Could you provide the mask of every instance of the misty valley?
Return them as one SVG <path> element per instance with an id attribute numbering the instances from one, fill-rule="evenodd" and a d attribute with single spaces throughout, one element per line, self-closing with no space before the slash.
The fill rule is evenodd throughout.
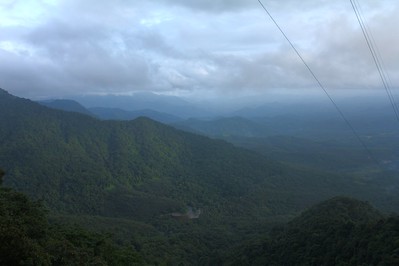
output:
<path id="1" fill-rule="evenodd" d="M 362 140 L 368 146 L 366 151 L 334 111 L 315 102 L 268 103 L 221 113 L 203 106 L 190 104 L 176 97 L 152 94 L 127 96 L 94 96 L 90 98 L 58 99 L 37 102 L 15 96 L 0 89 L 0 166 L 1 170 L 0 207 L 0 265 L 397 265 L 399 261 L 399 165 L 399 127 L 384 101 L 374 101 L 371 109 L 367 97 L 355 104 L 351 100 L 343 106 Z"/>

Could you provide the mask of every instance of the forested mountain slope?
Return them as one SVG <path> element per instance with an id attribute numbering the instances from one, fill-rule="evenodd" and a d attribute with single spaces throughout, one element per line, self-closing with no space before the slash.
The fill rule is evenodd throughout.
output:
<path id="1" fill-rule="evenodd" d="M 46 106 L 50 108 L 66 111 L 80 113 L 85 114 L 90 116 L 94 116 L 94 114 L 92 113 L 87 109 L 79 103 L 73 100 L 61 99 L 53 99 L 55 100 L 51 100 L 39 101 L 40 104 Z"/>
<path id="2" fill-rule="evenodd" d="M 295 168 L 269 160 L 259 154 L 235 147 L 225 142 L 184 132 L 148 119 L 140 118 L 133 121 L 103 121 L 81 114 L 49 109 L 29 100 L 19 98 L 0 90 L 0 165 L 7 173 L 4 184 L 26 193 L 32 198 L 42 200 L 51 210 L 53 216 L 65 220 L 77 221 L 91 228 L 113 228 L 126 238 L 134 237 L 148 264 L 155 264 L 169 259 L 171 263 L 180 262 L 193 265 L 198 257 L 213 259 L 219 257 L 214 252 L 229 248 L 232 243 L 250 238 L 268 229 L 271 224 L 287 219 L 301 210 L 321 200 L 337 195 L 350 195 L 369 200 L 389 210 L 394 210 L 398 199 L 396 179 L 391 177 L 390 182 L 381 186 L 370 185 L 366 180 L 303 168 Z M 200 216 L 196 219 L 187 219 L 190 210 Z"/>
<path id="3" fill-rule="evenodd" d="M 399 265 L 399 217 L 395 216 L 385 217 L 368 203 L 345 197 L 338 197 L 326 201 L 314 206 L 283 226 L 275 228 L 266 239 L 256 241 L 243 245 L 230 255 L 226 261 L 226 265 Z"/>
<path id="4" fill-rule="evenodd" d="M 4 165 L 9 176 L 6 184 L 43 200 L 52 207 L 75 212 L 104 212 L 107 197 L 119 196 L 134 191 L 135 197 L 146 198 L 145 193 L 150 193 L 158 198 L 169 197 L 163 203 L 173 208 L 181 207 L 178 202 L 209 204 L 213 197 L 220 197 L 224 195 L 239 197 L 247 193 L 257 183 L 268 183 L 277 181 L 281 178 L 271 178 L 282 172 L 279 167 L 252 153 L 241 150 L 223 142 L 185 133 L 144 118 L 129 122 L 101 121 L 79 114 L 47 109 L 33 102 L 15 97 L 3 91 L 0 98 L 0 119 L 1 123 L 0 164 Z"/>
<path id="5" fill-rule="evenodd" d="M 142 265 L 143 261 L 137 253 L 132 245 L 116 245 L 109 236 L 87 231 L 75 226 L 66 226 L 51 224 L 48 223 L 47 212 L 39 202 L 33 202 L 21 193 L 16 192 L 11 189 L 2 187 L 1 182 L 4 173 L 0 168 L 0 265 Z"/>
<path id="6" fill-rule="evenodd" d="M 127 195 L 121 202 L 133 201 L 132 212 L 136 212 L 138 199 L 145 199 L 147 207 L 151 209 L 151 204 L 164 205 L 163 212 L 182 207 L 181 203 L 209 204 L 216 197 L 226 195 L 238 197 L 246 193 L 248 189 L 253 189 L 253 183 L 270 182 L 269 178 L 279 172 L 278 167 L 252 153 L 234 148 L 232 145 L 185 133 L 144 118 L 129 122 L 101 121 L 79 114 L 47 109 L 31 101 L 18 98 L 2 92 L 0 99 L 0 120 L 1 124 L 0 163 L 5 166 L 8 176 L 5 183 L 44 201 L 51 207 L 72 212 L 82 212 L 105 213 L 108 205 Z M 109 210 L 115 210 L 114 206 L 109 206 Z"/>
<path id="7" fill-rule="evenodd" d="M 80 114 L 48 109 L 28 100 L 12 96 L 5 91 L 0 92 L 0 163 L 9 175 L 4 183 L 37 198 L 42 199 L 52 208 L 75 213 L 94 213 L 108 215 L 146 218 L 152 215 L 159 215 L 188 206 L 197 208 L 221 204 L 236 210 L 242 207 L 246 212 L 253 213 L 252 207 L 268 210 L 267 216 L 274 212 L 295 211 L 326 197 L 338 194 L 362 194 L 365 188 L 370 196 L 379 191 L 364 187 L 347 177 L 291 168 L 266 159 L 258 154 L 237 148 L 225 142 L 183 132 L 148 119 L 140 118 L 133 121 L 102 121 Z M 219 211 L 226 212 L 228 207 L 219 207 Z"/>

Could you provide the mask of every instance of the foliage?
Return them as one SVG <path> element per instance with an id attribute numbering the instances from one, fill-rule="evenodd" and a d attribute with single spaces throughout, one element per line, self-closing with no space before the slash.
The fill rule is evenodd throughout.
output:
<path id="1" fill-rule="evenodd" d="M 8 189 L 0 189 L 0 242 L 2 243 L 0 247 L 0 265 L 22 265 L 26 264 L 31 265 L 49 265 L 50 261 L 50 257 L 42 245 L 45 240 L 45 235 L 47 234 L 46 225 L 46 221 L 43 209 L 36 203 L 31 202 L 23 195 Z"/>
<path id="2" fill-rule="evenodd" d="M 267 239 L 257 241 L 240 248 L 240 251 L 231 256 L 226 264 L 233 265 L 397 265 L 399 261 L 399 216 L 385 217 L 367 203 L 348 198 L 339 197 L 324 202 L 311 208 L 284 226 L 276 228 L 272 231 Z"/>
<path id="3" fill-rule="evenodd" d="M 141 264 L 158 265 L 190 265 L 201 264 L 218 265 L 222 254 L 226 252 L 235 244 L 264 235 L 274 225 L 282 221 L 286 221 L 301 210 L 327 198 L 342 194 L 355 196 L 361 199 L 374 199 L 382 205 L 397 208 L 399 200 L 394 176 L 381 176 L 381 186 L 370 186 L 365 180 L 304 167 L 294 167 L 268 159 L 254 152 L 238 148 L 226 142 L 183 132 L 145 118 L 140 118 L 133 121 L 102 121 L 80 114 L 48 109 L 28 100 L 17 98 L 0 90 L 0 163 L 8 173 L 3 184 L 27 194 L 31 198 L 42 201 L 51 212 L 51 219 L 59 224 L 64 219 L 63 226 L 45 226 L 44 240 L 34 239 L 31 249 L 34 253 L 42 252 L 42 261 L 54 260 L 62 264 L 64 259 L 79 260 L 84 264 L 94 263 L 93 258 L 100 264 L 121 258 L 141 260 Z M 185 212 L 189 207 L 202 210 L 199 219 L 175 219 L 170 214 L 174 212 Z M 108 250 L 105 254 L 117 254 L 112 257 L 103 256 L 95 250 Z M 107 237 L 103 234 L 112 231 L 113 237 Z M 76 223 L 85 229 L 70 226 Z"/>
<path id="4" fill-rule="evenodd" d="M 55 224 L 50 225 L 47 220 L 47 213 L 40 202 L 32 202 L 26 196 L 11 189 L 0 188 L 0 243 L 0 265 L 136 265 L 141 265 L 142 259 L 135 250 L 132 245 L 124 245 L 120 246 L 114 243 L 112 239 L 106 235 L 97 233 L 93 233 L 75 226 L 63 226 Z"/>

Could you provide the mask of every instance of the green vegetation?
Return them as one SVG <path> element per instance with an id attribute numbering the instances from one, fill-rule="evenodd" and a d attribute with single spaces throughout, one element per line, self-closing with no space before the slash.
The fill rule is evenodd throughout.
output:
<path id="1" fill-rule="evenodd" d="M 178 261 L 184 265 L 188 264 L 209 265 L 375 265 L 397 265 L 399 261 L 399 216 L 386 217 L 374 209 L 367 203 L 348 198 L 338 197 L 316 205 L 285 225 L 274 228 L 267 238 L 256 236 L 229 251 L 217 246 L 223 242 L 209 234 L 185 231 L 195 228 L 182 223 L 166 236 L 161 235 L 148 225 L 133 224 L 131 221 L 106 218 L 84 217 L 81 224 L 94 222 L 96 230 L 99 231 L 102 223 L 108 228 L 111 222 L 118 230 L 126 228 L 133 231 L 140 228 L 141 235 L 136 235 L 134 240 L 128 242 L 117 240 L 109 234 L 95 233 L 77 226 L 71 226 L 76 219 L 71 216 L 62 218 L 63 222 L 52 217 L 52 224 L 48 224 L 46 211 L 40 203 L 31 201 L 22 194 L 6 188 L 0 188 L 0 265 L 175 265 Z M 213 244 L 214 251 L 208 256 L 197 257 L 207 248 L 202 243 L 203 240 Z M 187 242 L 189 236 L 201 237 Z M 173 227 L 173 222 L 167 226 Z M 204 229 L 197 227 L 199 231 Z"/>
<path id="2" fill-rule="evenodd" d="M 64 226 L 56 224 L 50 225 L 47 220 L 47 213 L 40 202 L 32 202 L 27 197 L 22 194 L 6 188 L 0 187 L 0 265 L 142 265 L 142 259 L 135 250 L 132 245 L 116 245 L 109 236 L 88 231 L 76 226 Z M 0 179 L 4 175 L 0 170 Z"/>
<path id="3" fill-rule="evenodd" d="M 51 209 L 70 214 L 90 214 L 133 219 L 141 221 L 148 221 L 175 211 L 179 211 L 189 206 L 204 209 L 204 217 L 212 215 L 213 219 L 236 219 L 237 214 L 253 219 L 296 212 L 313 203 L 338 193 L 356 192 L 355 183 L 347 178 L 319 172 L 310 173 L 305 170 L 291 168 L 269 160 L 255 153 L 240 149 L 224 142 L 182 132 L 156 122 L 143 118 L 128 122 L 101 121 L 79 114 L 47 109 L 33 102 L 15 97 L 4 93 L 0 99 L 0 121 L 2 125 L 0 132 L 0 164 L 5 166 L 8 175 L 5 184 L 44 202 Z"/>
<path id="4" fill-rule="evenodd" d="M 56 100 L 41 101 L 37 103 L 39 103 L 44 106 L 51 108 L 70 112 L 74 112 L 83 114 L 91 116 L 95 116 L 92 113 L 80 104 L 78 102 L 71 100 L 58 99 Z"/>
<path id="5" fill-rule="evenodd" d="M 225 140 L 237 146 L 249 149 L 276 160 L 300 166 L 304 166 L 342 173 L 359 173 L 363 175 L 365 171 L 380 171 L 379 167 L 370 159 L 368 154 L 363 147 L 339 117 L 321 113 L 320 115 L 309 112 L 299 115 L 293 114 L 289 115 L 257 118 L 251 118 L 234 117 L 209 120 L 190 119 L 173 124 L 178 128 L 191 132 L 195 132 L 215 138 Z M 359 115 L 352 115 L 351 120 L 356 126 L 356 130 L 373 155 L 381 164 L 381 168 L 393 170 L 398 170 L 399 146 L 398 130 L 396 121 L 392 121 L 386 113 L 376 115 L 371 110 Z"/>
<path id="6" fill-rule="evenodd" d="M 8 172 L 3 184 L 27 195 L 34 200 L 40 200 L 48 211 L 49 226 L 41 205 L 33 204 L 34 216 L 41 217 L 35 227 L 49 233 L 25 237 L 32 240 L 32 252 L 41 252 L 44 262 L 57 260 L 57 251 L 52 251 L 43 243 L 52 243 L 51 247 L 64 244 L 87 263 L 92 257 L 112 265 L 120 256 L 106 257 L 105 254 L 119 254 L 145 265 L 217 265 L 223 263 L 223 256 L 235 245 L 265 235 L 273 226 L 287 221 L 309 206 L 336 195 L 348 195 L 369 201 L 385 210 L 394 211 L 399 209 L 399 183 L 394 172 L 378 172 L 379 181 L 365 177 L 328 172 L 322 169 L 294 166 L 270 160 L 257 153 L 236 147 L 226 142 L 183 132 L 145 118 L 140 118 L 133 121 L 101 121 L 85 115 L 49 109 L 31 101 L 15 97 L 0 89 L 0 165 Z M 184 213 L 190 208 L 202 211 L 198 219 L 176 218 L 171 213 Z M 111 252 L 96 253 L 96 244 L 101 239 L 105 240 L 101 250 L 111 249 Z M 8 189 L 2 189 L 9 194 L 18 193 Z M 29 216 L 31 212 L 21 212 Z M 29 234 L 22 230 L 21 235 Z"/>
<path id="7" fill-rule="evenodd" d="M 284 226 L 276 228 L 272 231 L 267 239 L 260 239 L 242 246 L 229 256 L 226 265 L 399 265 L 399 217 L 395 216 L 385 217 L 367 203 L 348 198 L 339 197 L 321 203 L 311 208 Z"/>

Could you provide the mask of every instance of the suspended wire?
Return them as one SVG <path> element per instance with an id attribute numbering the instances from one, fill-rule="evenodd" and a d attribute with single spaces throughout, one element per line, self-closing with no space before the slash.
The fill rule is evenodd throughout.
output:
<path id="1" fill-rule="evenodd" d="M 396 113 L 398 113 L 398 107 L 396 103 L 395 102 L 395 98 L 393 94 L 391 89 L 392 85 L 392 83 L 388 74 L 386 73 L 384 63 L 382 59 L 382 57 L 372 33 L 367 24 L 364 18 L 362 10 L 360 5 L 357 0 L 356 0 L 351 4 L 355 11 L 355 14 L 358 14 L 358 21 L 362 29 L 365 39 L 370 41 L 370 46 L 368 46 L 372 48 L 370 52 L 375 55 L 376 61 L 381 70 L 382 76 L 381 78 L 386 85 L 388 97 L 392 100 L 396 109 Z"/>
<path id="2" fill-rule="evenodd" d="M 375 40 L 370 29 L 368 27 L 366 22 L 365 24 L 366 28 L 370 33 L 371 39 L 376 51 L 377 57 L 378 58 L 380 59 L 381 68 L 383 71 L 384 76 L 386 81 L 387 87 L 389 91 L 393 102 L 396 109 L 396 114 L 399 114 L 399 108 L 397 102 L 395 98 L 395 94 L 392 92 L 393 84 L 391 79 L 386 70 L 385 72 L 385 68 L 386 69 L 383 59 L 382 61 L 382 57 Z M 357 4 L 359 7 L 360 12 L 362 13 L 362 11 L 361 7 L 357 2 Z"/>
<path id="3" fill-rule="evenodd" d="M 378 166 L 379 164 L 377 160 L 371 152 L 363 140 L 362 140 L 357 132 L 349 121 L 339 107 L 334 100 L 320 81 L 310 67 L 296 48 L 274 18 L 263 3 L 259 0 L 258 1 L 259 3 L 263 9 L 267 14 L 278 29 L 290 45 L 307 69 L 312 76 L 314 78 L 318 85 L 323 91 L 335 108 L 341 117 L 350 129 L 359 142 L 365 150 L 367 153 L 369 157 L 369 159 L 373 160 Z"/>
<path id="4" fill-rule="evenodd" d="M 356 0 L 350 0 L 352 7 L 354 11 L 359 24 L 373 59 L 378 71 L 391 105 L 395 114 L 397 120 L 399 121 L 399 111 L 398 107 L 395 102 L 395 99 L 390 87 L 390 80 L 384 69 L 382 62 L 381 57 L 379 53 L 373 37 L 371 33 L 368 29 L 363 18 L 359 5 Z"/>

